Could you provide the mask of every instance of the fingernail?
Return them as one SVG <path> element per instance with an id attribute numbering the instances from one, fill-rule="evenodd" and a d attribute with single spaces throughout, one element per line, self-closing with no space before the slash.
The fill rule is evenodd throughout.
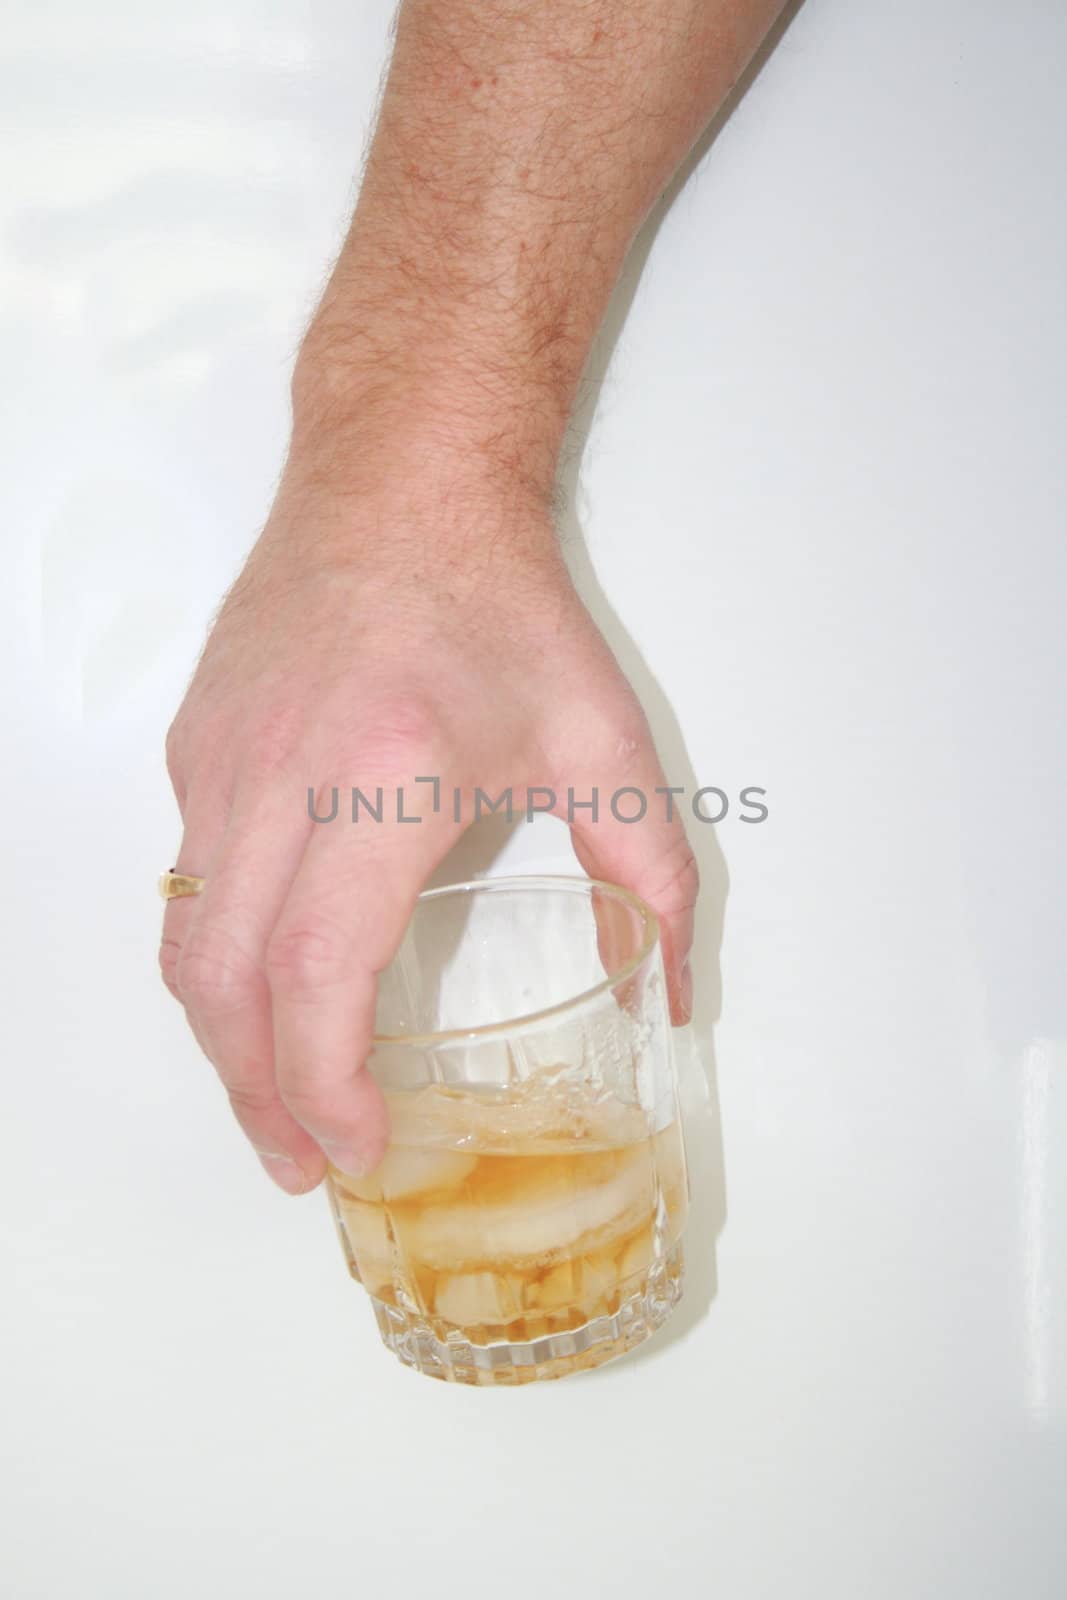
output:
<path id="1" fill-rule="evenodd" d="M 681 970 L 679 999 L 684 1022 L 691 1020 L 693 999 L 693 978 L 689 959 L 687 958 Z"/>
<path id="2" fill-rule="evenodd" d="M 273 1181 L 287 1193 L 295 1195 L 305 1193 L 311 1186 L 307 1175 L 288 1155 L 257 1151 L 258 1156 L 264 1168 Z"/>
<path id="3" fill-rule="evenodd" d="M 347 1176 L 356 1179 L 360 1179 L 367 1175 L 369 1167 L 365 1159 L 353 1149 L 337 1146 L 329 1141 L 320 1141 L 330 1163 Z"/>

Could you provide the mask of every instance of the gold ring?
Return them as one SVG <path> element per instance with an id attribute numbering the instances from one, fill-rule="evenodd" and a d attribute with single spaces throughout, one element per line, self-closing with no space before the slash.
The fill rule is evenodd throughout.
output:
<path id="1" fill-rule="evenodd" d="M 197 895 L 202 891 L 206 881 L 203 877 L 187 874 L 179 873 L 172 869 L 163 873 L 158 881 L 159 893 L 164 900 Z"/>

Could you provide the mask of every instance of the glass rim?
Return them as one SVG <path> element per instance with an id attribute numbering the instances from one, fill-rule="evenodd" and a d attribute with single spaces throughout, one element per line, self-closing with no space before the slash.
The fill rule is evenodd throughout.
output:
<path id="1" fill-rule="evenodd" d="M 589 900 L 597 890 L 630 907 L 639 917 L 641 934 L 637 950 L 617 968 L 593 985 L 558 1003 L 497 1021 L 466 1028 L 451 1028 L 422 1033 L 372 1034 L 371 1046 L 418 1048 L 459 1041 L 483 1039 L 535 1025 L 571 1013 L 635 975 L 660 943 L 659 917 L 646 902 L 632 891 L 607 881 L 570 874 L 520 874 L 474 879 L 422 891 L 416 900 L 416 911 L 420 904 L 452 896 L 551 889 L 584 894 Z"/>

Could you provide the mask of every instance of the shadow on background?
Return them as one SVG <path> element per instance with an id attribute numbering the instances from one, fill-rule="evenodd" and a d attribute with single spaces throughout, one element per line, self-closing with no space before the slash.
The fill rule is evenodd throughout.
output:
<path id="1" fill-rule="evenodd" d="M 591 562 L 578 509 L 581 470 L 601 390 L 661 224 L 683 188 L 703 161 L 800 9 L 804 0 L 790 0 L 768 37 L 651 212 L 633 244 L 592 349 L 571 423 L 558 479 L 557 520 L 563 551 L 577 590 L 642 703 L 669 783 L 684 785 L 690 794 L 700 787 L 680 727 L 669 700 L 604 593 Z M 722 991 L 720 961 L 728 886 L 727 865 L 714 829 L 703 828 L 693 842 L 701 877 L 693 953 L 694 1011 L 691 1026 L 674 1034 L 691 1185 L 691 1205 L 686 1237 L 686 1289 L 678 1309 L 659 1333 L 625 1359 L 638 1362 L 685 1335 L 705 1317 L 717 1293 L 716 1244 L 727 1216 L 725 1171 L 714 1048 L 714 1027 L 721 1013 Z M 512 831 L 502 820 L 488 819 L 467 832 L 432 879 L 435 884 L 482 876 L 498 857 Z"/>
<path id="2" fill-rule="evenodd" d="M 691 1207 L 686 1236 L 686 1288 L 679 1307 L 661 1331 L 626 1359 L 639 1362 L 688 1333 L 707 1315 L 717 1291 L 716 1244 L 727 1217 L 725 1170 L 713 1032 L 721 1013 L 722 991 L 720 960 L 729 883 L 726 863 L 715 829 L 701 828 L 691 840 L 701 873 L 692 963 L 694 978 L 694 1012 L 691 1027 L 674 1035 L 691 1184 Z M 634 300 L 660 226 L 683 188 L 711 151 L 717 139 L 799 11 L 804 0 L 791 0 L 716 118 L 710 124 L 650 214 L 633 245 L 590 356 L 560 475 L 560 529 L 565 555 L 577 588 L 644 707 L 668 781 L 694 791 L 700 787 L 678 722 L 668 698 L 604 594 L 589 557 L 577 508 L 581 468 L 602 385 Z"/>

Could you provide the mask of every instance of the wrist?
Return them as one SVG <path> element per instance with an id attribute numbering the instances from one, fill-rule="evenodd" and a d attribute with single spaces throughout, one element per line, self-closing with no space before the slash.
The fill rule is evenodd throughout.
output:
<path id="1" fill-rule="evenodd" d="M 450 569 L 483 566 L 487 554 L 502 570 L 514 556 L 520 566 L 559 562 L 558 542 L 553 515 L 556 453 L 543 439 L 492 422 L 474 403 L 454 374 L 446 381 L 424 370 L 403 371 L 396 365 L 370 376 L 359 362 L 324 355 L 306 344 L 298 358 L 292 384 L 293 427 L 286 465 L 275 506 L 260 543 L 278 570 L 358 566 L 399 576 L 443 562 Z"/>
<path id="2" fill-rule="evenodd" d="M 483 477 L 546 507 L 551 504 L 560 452 L 587 348 L 569 329 L 544 327 L 545 314 L 533 325 L 513 307 L 496 309 L 485 295 L 451 293 L 442 285 L 417 285 L 366 261 L 343 257 L 301 346 L 292 380 L 294 439 L 303 449 L 321 438 L 344 459 L 365 468 L 367 454 L 384 448 L 430 455 L 439 467 L 466 479 Z"/>
<path id="3" fill-rule="evenodd" d="M 516 499 L 547 512 L 553 502 L 560 438 L 503 397 L 495 404 L 457 372 L 416 369 L 368 372 L 347 362 L 305 362 L 302 356 L 293 377 L 291 462 L 328 479 L 340 490 L 373 492 L 405 478 L 412 489 L 418 481 L 442 490 L 452 486 L 498 498 Z"/>

